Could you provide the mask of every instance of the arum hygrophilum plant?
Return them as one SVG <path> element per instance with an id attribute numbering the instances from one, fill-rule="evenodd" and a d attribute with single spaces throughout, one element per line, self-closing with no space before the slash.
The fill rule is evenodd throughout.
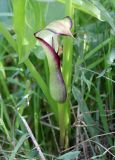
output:
<path id="1" fill-rule="evenodd" d="M 57 21 L 51 23 L 42 30 L 34 34 L 38 41 L 45 51 L 48 62 L 49 70 L 50 74 L 49 83 L 50 93 L 53 99 L 58 102 L 61 103 L 65 102 L 65 101 L 67 97 L 67 93 L 66 88 L 62 74 L 61 70 L 60 55 L 59 57 L 60 48 L 59 39 L 60 35 L 71 36 L 72 36 L 72 34 L 70 30 L 72 26 L 72 21 L 70 17 L 65 17 L 65 18 L 61 20 L 57 20 Z"/>

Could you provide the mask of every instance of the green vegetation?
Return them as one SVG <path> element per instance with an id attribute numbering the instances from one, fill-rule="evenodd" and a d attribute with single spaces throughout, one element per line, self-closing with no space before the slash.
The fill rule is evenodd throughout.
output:
<path id="1" fill-rule="evenodd" d="M 0 160 L 34 160 L 32 159 L 53 160 L 59 159 L 68 160 L 78 159 L 85 160 L 91 159 L 96 160 L 115 160 L 115 126 L 114 122 L 115 112 L 115 66 L 115 18 L 115 4 L 114 0 L 29 0 L 1 0 L 0 3 Z M 34 33 L 43 29 L 50 23 L 62 19 L 67 16 L 71 17 L 73 24 L 71 31 L 74 37 L 64 36 L 66 37 L 60 35 L 60 40 L 62 51 L 60 56 L 61 62 L 61 70 L 67 91 L 67 98 L 65 102 L 61 103 L 54 100 L 51 94 L 49 84 L 50 72 L 47 59 L 45 52 L 35 38 Z M 56 85 L 54 84 L 54 88 L 56 89 Z"/>

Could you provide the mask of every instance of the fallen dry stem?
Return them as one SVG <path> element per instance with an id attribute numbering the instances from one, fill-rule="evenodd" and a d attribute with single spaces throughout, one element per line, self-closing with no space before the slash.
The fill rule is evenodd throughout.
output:
<path id="1" fill-rule="evenodd" d="M 36 148 L 36 149 L 38 152 L 41 159 L 42 160 L 46 160 L 41 150 L 39 145 L 36 140 L 31 130 L 24 117 L 21 116 L 21 118 L 29 134 L 29 135 L 31 138 Z"/>

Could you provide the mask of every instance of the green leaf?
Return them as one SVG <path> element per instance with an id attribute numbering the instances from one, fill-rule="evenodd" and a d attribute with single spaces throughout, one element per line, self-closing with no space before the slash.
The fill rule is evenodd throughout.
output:
<path id="1" fill-rule="evenodd" d="M 93 4 L 93 6 L 94 4 L 96 8 L 97 7 L 100 11 L 100 18 L 105 21 L 109 23 L 112 28 L 114 33 L 115 33 L 115 25 L 114 20 L 109 13 L 99 1 L 95 0 L 90 0 Z"/>
<path id="2" fill-rule="evenodd" d="M 27 138 L 28 134 L 27 133 L 23 135 L 20 139 L 15 147 L 15 148 L 12 153 L 10 157 L 9 156 L 9 160 L 11 160 L 15 159 L 15 157 L 19 149 L 23 144 L 24 142 Z"/>
<path id="3" fill-rule="evenodd" d="M 112 28 L 115 34 L 115 24 L 113 19 L 109 13 L 99 1 L 95 0 L 73 0 L 73 7 L 82 11 L 89 14 L 94 17 L 95 17 L 100 20 L 103 21 L 105 21 L 109 23 Z M 57 0 L 60 2 L 64 3 L 67 1 L 63 0 Z"/>
<path id="4" fill-rule="evenodd" d="M 16 34 L 17 40 L 18 49 L 19 59 L 19 63 L 21 63 L 25 61 L 28 57 L 31 51 L 31 50 L 35 45 L 35 39 L 33 35 L 34 33 L 38 28 L 37 28 L 40 23 L 41 23 L 40 16 L 40 4 L 38 2 L 34 2 L 33 4 L 33 0 L 25 1 L 27 0 L 13 0 L 13 6 L 14 18 L 14 29 Z M 39 13 L 38 11 L 39 9 Z"/>
<path id="5" fill-rule="evenodd" d="M 57 160 L 74 160 L 76 157 L 77 159 L 80 153 L 80 151 L 72 151 L 70 152 L 69 152 L 57 158 Z"/>
<path id="6" fill-rule="evenodd" d="M 45 54 L 41 46 L 37 43 L 37 45 L 32 49 L 34 50 L 32 50 L 35 55 L 38 59 L 45 60 Z"/>
<path id="7" fill-rule="evenodd" d="M 111 52 L 110 52 L 108 56 L 107 54 L 107 59 L 106 60 L 109 65 L 112 65 L 114 63 L 115 57 L 115 48 L 112 48 Z"/>
<path id="8" fill-rule="evenodd" d="M 26 0 L 13 0 L 13 9 L 14 17 L 13 15 L 14 25 L 14 29 L 16 33 L 17 39 L 18 51 L 19 57 L 19 61 L 23 60 L 22 59 L 22 57 L 24 57 L 23 49 L 24 37 L 25 20 L 25 8 Z"/>
<path id="9" fill-rule="evenodd" d="M 15 41 L 7 29 L 4 24 L 0 22 L 0 33 L 2 33 L 5 38 L 14 49 L 15 50 L 17 50 L 16 42 Z"/>
<path id="10" fill-rule="evenodd" d="M 38 152 L 35 148 L 33 151 L 32 149 L 29 153 L 29 157 L 28 155 L 29 160 L 31 160 L 36 157 L 38 156 Z"/>
<path id="11" fill-rule="evenodd" d="M 73 3 L 74 7 L 86 13 L 90 14 L 90 15 L 95 17 L 99 19 L 99 20 L 103 20 L 103 18 L 101 16 L 101 11 L 89 0 L 73 0 Z"/>

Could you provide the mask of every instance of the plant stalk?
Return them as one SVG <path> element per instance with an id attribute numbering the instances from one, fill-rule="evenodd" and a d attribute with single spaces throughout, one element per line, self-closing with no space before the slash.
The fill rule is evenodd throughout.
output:
<path id="1" fill-rule="evenodd" d="M 67 94 L 68 96 L 66 102 L 63 104 L 58 104 L 59 123 L 60 131 L 60 144 L 61 148 L 67 148 L 69 143 L 68 133 L 69 133 L 70 116 L 70 103 L 69 103 L 71 88 L 71 84 L 72 70 L 72 66 L 73 46 L 72 38 L 68 37 L 65 37 L 64 41 L 63 58 L 62 70 L 64 79 L 66 86 L 67 90 Z M 70 16 L 72 18 L 73 13 L 72 0 L 67 0 L 65 6 L 65 12 L 66 16 Z"/>

